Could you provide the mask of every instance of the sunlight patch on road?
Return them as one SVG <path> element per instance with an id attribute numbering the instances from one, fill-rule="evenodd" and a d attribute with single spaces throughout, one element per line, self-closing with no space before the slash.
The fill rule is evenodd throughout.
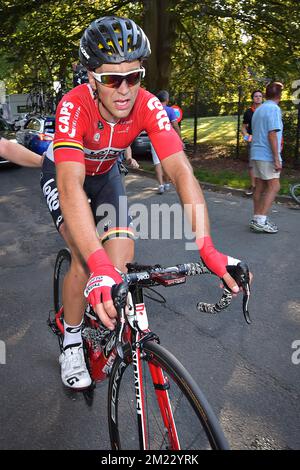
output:
<path id="1" fill-rule="evenodd" d="M 288 307 L 288 312 L 289 318 L 293 321 L 297 323 L 300 323 L 300 301 L 289 301 L 287 305 Z"/>
<path id="2" fill-rule="evenodd" d="M 6 344 L 10 346 L 15 345 L 20 341 L 21 341 L 26 334 L 30 327 L 31 327 L 32 321 L 29 322 L 21 327 L 16 333 L 10 336 L 6 339 Z"/>

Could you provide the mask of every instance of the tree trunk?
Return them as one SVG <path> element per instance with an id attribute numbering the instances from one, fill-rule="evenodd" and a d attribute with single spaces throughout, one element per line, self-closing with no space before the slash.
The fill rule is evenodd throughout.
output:
<path id="1" fill-rule="evenodd" d="M 155 93 L 160 90 L 169 88 L 169 81 L 172 68 L 171 56 L 172 50 L 176 37 L 176 22 L 174 14 L 170 10 L 175 0 L 144 0 L 144 30 L 149 39 L 151 47 L 151 54 L 146 64 L 147 71 L 146 76 L 146 86 L 148 90 Z"/>

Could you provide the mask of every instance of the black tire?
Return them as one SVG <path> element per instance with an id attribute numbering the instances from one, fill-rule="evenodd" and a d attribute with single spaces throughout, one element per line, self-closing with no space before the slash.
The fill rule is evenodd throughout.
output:
<path id="1" fill-rule="evenodd" d="M 218 421 L 205 397 L 191 376 L 177 359 L 169 352 L 155 342 L 147 342 L 143 348 L 145 355 L 143 362 L 143 378 L 145 398 L 146 418 L 146 423 L 149 445 L 149 449 L 170 449 L 166 431 L 163 425 L 161 415 L 159 410 L 151 377 L 147 365 L 149 361 L 162 368 L 164 376 L 168 378 L 170 386 L 168 391 L 180 444 L 181 450 L 197 449 L 229 449 L 228 444 Z M 111 446 L 113 450 L 126 449 L 134 450 L 139 448 L 138 428 L 135 405 L 135 389 L 133 367 L 129 356 L 123 360 L 119 356 L 114 363 L 109 383 L 108 396 L 108 417 Z"/>
<path id="2" fill-rule="evenodd" d="M 293 199 L 299 204 L 300 204 L 300 183 L 289 186 L 291 187 L 290 188 L 290 193 Z"/>
<path id="3" fill-rule="evenodd" d="M 54 271 L 54 282 L 53 286 L 54 290 L 54 305 L 55 313 L 58 312 L 62 305 L 62 285 L 64 276 L 69 269 L 71 262 L 71 253 L 66 247 L 58 252 L 55 264 Z"/>

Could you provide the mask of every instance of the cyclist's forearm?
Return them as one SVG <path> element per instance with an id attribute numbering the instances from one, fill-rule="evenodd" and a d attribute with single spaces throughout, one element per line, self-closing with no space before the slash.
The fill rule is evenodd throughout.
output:
<path id="1" fill-rule="evenodd" d="M 96 234 L 96 230 L 94 221 L 87 197 L 82 187 L 79 185 L 64 183 L 58 184 L 60 204 L 63 216 L 68 229 L 75 244 L 82 256 L 87 261 L 90 255 L 100 248 L 101 248 L 101 244 Z"/>
<path id="2" fill-rule="evenodd" d="M 43 159 L 41 156 L 31 151 L 19 144 L 15 142 L 10 141 L 4 138 L 0 139 L 0 155 L 6 159 L 14 163 L 18 164 L 22 166 L 33 167 L 41 167 Z"/>
<path id="3" fill-rule="evenodd" d="M 205 200 L 202 190 L 199 183 L 195 177 L 192 169 L 184 153 L 181 153 L 170 157 L 162 161 L 163 167 L 167 172 L 171 179 L 174 183 L 187 217 L 191 224 L 192 230 L 195 234 L 197 239 L 209 235 L 210 231 L 209 217 Z"/>

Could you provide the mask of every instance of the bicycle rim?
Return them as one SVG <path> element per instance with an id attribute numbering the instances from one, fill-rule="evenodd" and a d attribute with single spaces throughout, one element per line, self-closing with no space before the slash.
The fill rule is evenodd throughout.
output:
<path id="1" fill-rule="evenodd" d="M 159 406 L 151 375 L 149 369 L 149 363 L 155 367 L 162 370 L 167 389 L 166 401 L 170 403 L 172 418 L 175 423 L 175 433 L 178 437 L 181 450 L 220 449 L 228 449 L 228 444 L 219 423 L 205 397 L 188 372 L 174 356 L 156 343 L 148 342 L 144 347 L 145 357 L 142 361 L 143 388 L 145 401 L 145 416 L 147 440 L 147 450 L 167 450 L 174 449 L 168 428 L 163 418 L 163 413 Z M 136 409 L 135 384 L 132 363 L 128 357 L 125 361 L 118 358 L 115 363 L 111 375 L 108 394 L 108 411 L 109 429 L 112 449 L 135 450 L 140 448 L 138 423 Z"/>
<path id="2" fill-rule="evenodd" d="M 299 204 L 300 204 L 300 184 L 296 184 L 290 187 L 290 193 L 294 200 Z"/>

